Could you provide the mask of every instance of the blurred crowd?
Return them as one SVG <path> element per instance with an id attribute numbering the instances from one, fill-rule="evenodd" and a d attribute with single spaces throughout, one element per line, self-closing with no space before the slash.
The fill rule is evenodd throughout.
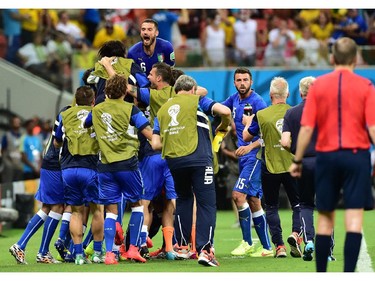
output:
<path id="1" fill-rule="evenodd" d="M 159 37 L 171 41 L 175 49 L 176 65 L 183 67 L 202 67 L 250 66 L 267 67 L 279 66 L 290 67 L 323 67 L 329 65 L 329 53 L 331 44 L 340 37 L 345 36 L 353 38 L 361 48 L 358 64 L 375 64 L 375 10 L 363 9 L 328 9 L 324 10 L 312 9 L 189 9 L 167 10 L 145 9 L 77 9 L 65 10 L 43 9 L 3 9 L 0 14 L 2 18 L 0 28 L 0 56 L 13 63 L 50 81 L 66 90 L 71 90 L 71 78 L 72 68 L 85 69 L 92 67 L 96 60 L 96 52 L 105 41 L 112 40 L 122 40 L 128 48 L 139 40 L 140 24 L 145 18 L 153 18 L 159 22 Z"/>
<path id="2" fill-rule="evenodd" d="M 27 120 L 23 120 L 20 116 L 14 115 L 10 118 L 9 127 L 1 136 L 0 151 L 0 183 L 7 183 L 11 182 L 32 179 L 40 178 L 40 172 L 41 162 L 44 150 L 50 140 L 50 138 L 53 126 L 52 120 L 43 120 L 36 116 Z"/>

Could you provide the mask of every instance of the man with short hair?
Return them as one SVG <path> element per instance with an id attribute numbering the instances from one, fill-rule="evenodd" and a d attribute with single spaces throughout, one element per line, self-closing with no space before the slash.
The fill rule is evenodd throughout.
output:
<path id="1" fill-rule="evenodd" d="M 197 207 L 196 224 L 196 249 L 199 254 L 198 263 L 207 266 L 219 266 L 215 257 L 213 248 L 216 219 L 216 200 L 213 161 L 212 139 L 208 115 L 221 115 L 221 122 L 216 129 L 226 132 L 231 119 L 229 108 L 206 97 L 202 97 L 196 94 L 197 83 L 191 76 L 181 75 L 175 83 L 174 88 L 177 95 L 165 103 L 158 111 L 154 124 L 154 130 L 152 140 L 152 147 L 156 150 L 162 150 L 162 157 L 166 159 L 174 181 L 177 195 L 175 216 L 181 227 L 175 229 L 177 241 L 190 240 L 192 227 L 194 196 L 196 200 Z"/>
<path id="2" fill-rule="evenodd" d="M 161 38 L 157 37 L 159 33 L 158 28 L 158 22 L 152 19 L 145 19 L 141 25 L 141 34 L 140 32 L 141 41 L 130 47 L 128 52 L 127 57 L 133 59 L 135 63 L 139 65 L 147 77 L 151 70 L 153 65 L 158 62 L 164 62 L 172 67 L 175 65 L 175 55 L 173 46 L 171 42 Z M 140 87 L 144 87 L 141 84 Z"/>
<path id="3" fill-rule="evenodd" d="M 84 127 L 84 123 L 88 115 L 95 103 L 95 92 L 88 86 L 81 86 L 76 89 L 75 98 L 76 105 L 61 113 L 62 118 L 55 135 L 54 145 L 58 148 L 62 147 L 61 158 L 61 163 L 62 175 L 65 192 L 65 203 L 72 206 L 72 213 L 69 227 L 74 245 L 73 250 L 75 254 L 75 265 L 81 265 L 89 262 L 88 261 L 83 251 L 83 222 L 85 204 L 89 204 L 93 217 L 91 227 L 94 243 L 94 254 L 91 258 L 92 262 L 99 263 L 103 262 L 102 252 L 103 228 L 103 207 L 100 202 L 97 169 L 99 147 L 97 143 L 93 129 Z"/>
<path id="4" fill-rule="evenodd" d="M 2 171 L 1 178 L 3 183 L 6 183 L 15 181 L 19 181 L 23 179 L 23 164 L 21 160 L 20 143 L 22 135 L 21 126 L 22 128 L 22 119 L 16 115 L 11 118 L 10 125 L 10 130 L 6 132 L 2 137 L 1 142 L 1 153 L 4 165 L 4 170 Z"/>
<path id="5" fill-rule="evenodd" d="M 269 237 L 265 214 L 261 204 L 261 199 L 263 195 L 261 179 L 261 168 L 260 161 L 256 156 L 259 149 L 257 143 L 258 136 L 254 132 L 255 138 L 250 142 L 243 139 L 243 131 L 245 127 L 243 123 L 243 116 L 246 114 L 245 107 L 250 110 L 252 115 L 267 107 L 262 97 L 251 88 L 253 82 L 251 73 L 249 69 L 242 67 L 238 67 L 234 73 L 234 82 L 237 92 L 233 94 L 222 103 L 231 109 L 235 126 L 238 143 L 238 148 L 235 153 L 239 158 L 239 175 L 232 192 L 232 198 L 237 208 L 240 226 L 243 238 L 239 245 L 230 254 L 234 256 L 244 256 L 249 255 L 255 257 L 273 257 L 273 252 Z M 256 231 L 263 247 L 256 249 L 252 239 L 251 230 L 251 222 L 253 222 Z M 259 131 L 258 122 L 253 122 L 251 126 L 251 131 Z"/>
<path id="6" fill-rule="evenodd" d="M 327 259 L 329 255 L 330 237 L 335 221 L 335 211 L 341 190 L 343 194 L 345 213 L 345 224 L 346 234 L 344 248 L 344 272 L 354 272 L 357 264 L 362 238 L 363 212 L 365 208 L 373 208 L 373 199 L 371 195 L 371 165 L 369 148 L 371 143 L 375 143 L 375 89 L 373 84 L 368 80 L 354 73 L 357 56 L 357 44 L 351 39 L 347 37 L 342 37 L 333 44 L 331 60 L 335 67 L 333 71 L 317 78 L 310 88 L 302 116 L 300 130 L 298 136 L 295 156 L 289 170 L 292 176 L 301 177 L 303 156 L 312 137 L 315 127 L 318 127 L 316 147 L 316 175 L 315 179 L 316 199 L 316 205 L 318 212 L 318 225 L 316 235 L 316 272 L 327 272 Z"/>
<path id="7" fill-rule="evenodd" d="M 139 255 L 137 244 L 143 222 L 143 207 L 140 200 L 144 189 L 143 185 L 142 176 L 138 167 L 138 155 L 139 143 L 135 128 L 141 132 L 147 139 L 151 140 L 152 132 L 149 122 L 141 111 L 133 104 L 123 101 L 127 91 L 127 80 L 125 76 L 115 74 L 106 80 L 105 93 L 107 97 L 104 102 L 97 104 L 89 115 L 84 126 L 89 126 L 93 125 L 100 149 L 101 153 L 101 157 L 98 167 L 98 171 L 100 188 L 100 197 L 105 207 L 106 216 L 104 223 L 104 236 L 106 248 L 105 264 L 117 264 L 118 262 L 112 250 L 116 232 L 116 222 L 119 212 L 117 204 L 125 197 L 131 208 L 131 213 L 128 226 L 130 239 L 130 245 L 125 258 L 141 262 L 147 261 Z"/>

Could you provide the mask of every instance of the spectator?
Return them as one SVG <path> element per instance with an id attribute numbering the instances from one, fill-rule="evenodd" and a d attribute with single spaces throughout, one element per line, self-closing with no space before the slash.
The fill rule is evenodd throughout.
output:
<path id="1" fill-rule="evenodd" d="M 179 26 L 182 38 L 181 52 L 179 52 L 186 61 L 187 66 L 194 66 L 199 63 L 200 65 L 202 60 L 201 55 L 202 55 L 201 40 L 201 35 L 205 26 L 206 14 L 205 10 L 199 9 L 189 9 L 189 22 L 185 24 L 179 24 Z"/>
<path id="2" fill-rule="evenodd" d="M 46 35 L 44 36 L 49 37 L 51 32 L 55 31 L 56 30 L 56 26 L 58 22 L 58 14 L 56 10 L 54 9 L 45 9 L 41 10 L 40 18 L 41 24 L 41 31 Z"/>
<path id="3" fill-rule="evenodd" d="M 39 178 L 40 174 L 41 162 L 42 158 L 43 146 L 41 139 L 37 136 L 33 134 L 33 130 L 36 124 L 34 120 L 30 119 L 25 122 L 24 126 L 26 130 L 26 133 L 22 135 L 20 142 L 21 159 L 23 163 L 23 180 L 26 180 Z"/>
<path id="4" fill-rule="evenodd" d="M 368 23 L 369 21 L 368 28 L 369 35 L 368 40 L 368 44 L 372 46 L 374 46 L 375 44 L 375 11 L 374 11 L 370 14 L 369 18 Z M 375 50 L 372 50 L 372 54 L 374 51 Z"/>
<path id="5" fill-rule="evenodd" d="M 317 21 L 312 23 L 310 26 L 313 37 L 319 40 L 321 57 L 322 56 L 324 58 L 328 58 L 329 50 L 328 48 L 329 44 L 329 40 L 334 30 L 334 26 L 331 20 L 330 15 L 326 12 L 321 12 Z"/>
<path id="6" fill-rule="evenodd" d="M 287 22 L 280 18 L 278 26 L 270 31 L 268 36 L 269 42 L 266 47 L 265 52 L 265 66 L 284 66 L 288 64 L 288 60 L 284 57 L 287 50 L 288 42 L 294 44 L 295 38 L 295 34 L 291 30 L 287 28 Z"/>
<path id="7" fill-rule="evenodd" d="M 222 21 L 220 25 L 223 29 L 225 33 L 225 41 L 226 55 L 227 65 L 231 66 L 232 65 L 234 64 L 234 33 L 235 35 L 234 29 L 234 25 L 237 19 L 235 17 L 230 9 L 219 9 L 219 13 L 221 16 Z"/>
<path id="8" fill-rule="evenodd" d="M 306 67 L 317 66 L 328 66 L 328 57 L 322 57 L 322 53 L 319 42 L 317 39 L 312 36 L 311 30 L 309 26 L 305 26 L 303 29 L 302 37 L 296 41 L 296 55 L 298 59 L 298 65 Z"/>
<path id="9" fill-rule="evenodd" d="M 345 23 L 344 24 L 344 36 L 351 38 L 355 41 L 357 45 L 365 45 L 367 44 L 368 34 L 368 27 L 366 21 L 363 16 L 359 14 L 358 9 L 348 9 L 347 18 Z"/>
<path id="10" fill-rule="evenodd" d="M 235 49 L 235 60 L 238 66 L 255 66 L 256 58 L 257 31 L 257 22 L 253 19 L 251 19 L 251 10 L 247 9 L 241 9 L 239 15 L 239 20 L 234 23 L 234 43 L 233 45 Z"/>
<path id="11" fill-rule="evenodd" d="M 313 36 L 321 42 L 321 44 L 328 44 L 328 41 L 332 34 L 334 29 L 333 23 L 332 23 L 330 18 L 327 12 L 320 12 L 318 20 L 317 20 L 310 25 Z"/>
<path id="12" fill-rule="evenodd" d="M 180 23 L 179 26 L 181 34 L 183 37 L 184 45 L 190 49 L 191 50 L 196 52 L 200 52 L 201 48 L 201 44 L 200 42 L 201 34 L 204 26 L 204 20 L 206 16 L 205 11 L 201 9 L 189 9 L 189 19 L 188 23 Z"/>
<path id="13" fill-rule="evenodd" d="M 318 18 L 321 11 L 320 9 L 303 9 L 299 12 L 298 16 L 304 23 L 304 25 L 309 25 L 313 22 L 315 22 Z"/>
<path id="14" fill-rule="evenodd" d="M 41 10 L 39 9 L 20 9 L 19 12 L 25 20 L 22 21 L 21 26 L 21 46 L 33 42 L 34 34 L 40 29 L 41 23 L 40 18 L 41 14 Z"/>
<path id="15" fill-rule="evenodd" d="M 63 10 L 58 13 L 58 16 L 59 20 L 56 26 L 56 30 L 58 30 L 66 34 L 68 40 L 71 44 L 73 48 L 77 48 L 81 46 L 82 45 L 82 41 L 86 41 L 87 44 L 87 39 L 85 39 L 85 35 L 83 31 L 81 30 L 79 26 L 70 21 L 69 13 L 65 10 Z"/>
<path id="16" fill-rule="evenodd" d="M 204 56 L 204 65 L 210 67 L 225 67 L 225 34 L 224 30 L 220 27 L 221 18 L 220 14 L 216 13 L 213 18 L 209 18 L 209 25 L 206 26 L 202 33 L 202 45 Z"/>
<path id="17" fill-rule="evenodd" d="M 260 25 L 258 19 L 258 27 L 257 38 L 256 40 L 257 44 L 256 49 L 257 47 L 256 56 L 256 66 L 264 66 L 264 59 L 265 49 L 268 43 L 268 27 L 266 19 L 265 21 L 264 19 L 263 24 Z"/>
<path id="18" fill-rule="evenodd" d="M 46 45 L 49 57 L 52 61 L 52 66 L 51 64 L 50 70 L 58 75 L 61 84 L 65 85 L 65 89 L 71 90 L 71 69 L 72 49 L 71 45 L 67 39 L 66 41 L 66 36 L 63 32 L 59 31 L 54 31 L 50 40 L 48 40 Z"/>
<path id="19" fill-rule="evenodd" d="M 91 48 L 85 43 L 83 43 L 80 48 L 76 48 L 74 52 L 72 58 L 72 62 L 73 60 L 72 66 L 77 69 L 84 69 L 86 70 L 92 67 L 97 61 L 97 55 L 96 51 Z"/>
<path id="20" fill-rule="evenodd" d="M 37 135 L 40 137 L 43 144 L 43 147 L 46 148 L 49 144 L 49 142 L 53 128 L 52 123 L 53 125 L 52 120 L 48 119 L 49 120 L 42 120 L 41 123 L 41 130 L 39 134 Z"/>
<path id="21" fill-rule="evenodd" d="M 46 45 L 48 52 L 49 55 L 53 56 L 54 60 L 57 60 L 62 63 L 65 61 L 65 62 L 70 63 L 70 61 L 72 53 L 72 49 L 71 45 L 67 39 L 66 34 L 60 31 L 53 31 L 51 39 L 48 40 Z"/>
<path id="22" fill-rule="evenodd" d="M 3 183 L 15 181 L 19 181 L 23 179 L 23 166 L 21 158 L 20 145 L 22 133 L 21 130 L 21 118 L 18 116 L 13 116 L 10 123 L 10 130 L 3 135 L 1 143 L 1 153 L 4 165 L 4 169 L 2 172 L 2 179 Z"/>
<path id="23" fill-rule="evenodd" d="M 287 23 L 288 29 L 292 30 L 295 35 L 295 40 L 302 38 L 302 30 L 304 26 L 307 26 L 302 20 L 297 17 L 298 18 L 293 18 L 287 19 Z"/>
<path id="24" fill-rule="evenodd" d="M 55 82 L 57 81 L 56 73 L 52 73 L 51 70 L 53 69 L 52 66 L 53 58 L 49 56 L 48 49 L 43 43 L 43 37 L 42 33 L 38 32 L 34 34 L 34 41 L 23 46 L 19 49 L 17 54 L 21 62 L 21 65 L 27 70 L 47 80 L 51 80 Z"/>
<path id="25" fill-rule="evenodd" d="M 151 17 L 158 22 L 159 28 L 159 38 L 166 40 L 172 43 L 173 45 L 172 36 L 172 30 L 173 24 L 185 24 L 189 23 L 189 17 L 188 10 L 186 9 L 181 9 L 181 13 L 179 14 L 176 13 L 165 9 L 161 10 L 159 10 Z"/>
<path id="26" fill-rule="evenodd" d="M 331 9 L 330 8 L 329 13 L 332 19 L 332 22 L 334 25 L 341 21 L 342 18 L 346 16 L 347 12 L 347 9 Z"/>
<path id="27" fill-rule="evenodd" d="M 19 58 L 18 60 L 17 54 L 18 50 L 21 46 L 21 27 L 22 21 L 27 20 L 30 16 L 23 14 L 21 14 L 18 9 L 3 9 L 2 12 L 4 34 L 6 38 L 7 44 L 6 54 L 5 59 L 13 64 L 20 65 Z"/>
<path id="28" fill-rule="evenodd" d="M 101 20 L 101 16 L 100 11 L 99 9 L 84 9 L 80 11 L 80 13 L 81 21 L 85 27 L 85 34 L 87 39 L 91 44 L 94 40 L 94 38 Z"/>
<path id="29" fill-rule="evenodd" d="M 138 36 L 139 32 L 139 27 L 137 24 L 138 22 L 142 22 L 147 16 L 149 10 L 139 9 L 111 9 L 106 11 L 104 17 L 106 21 L 109 21 L 122 27 L 127 37 Z"/>
<path id="30" fill-rule="evenodd" d="M 301 10 L 297 9 L 261 9 L 256 11 L 258 11 L 259 12 L 255 14 L 258 15 L 260 15 L 256 18 L 260 17 L 265 19 L 268 20 L 273 17 L 275 17 L 287 20 L 293 18 L 295 18 L 299 14 Z"/>
<path id="31" fill-rule="evenodd" d="M 122 27 L 119 25 L 107 20 L 104 25 L 104 26 L 99 29 L 95 34 L 92 46 L 94 49 L 98 49 L 106 42 L 112 40 L 117 40 L 123 42 L 125 45 L 126 41 L 126 35 Z"/>
<path id="32" fill-rule="evenodd" d="M 338 14 L 335 19 L 334 26 L 333 24 L 334 28 L 333 31 L 329 40 L 329 45 L 331 45 L 338 39 L 344 36 L 344 28 L 347 22 L 347 17 L 346 12 L 347 14 L 346 10 L 344 14 L 342 13 Z"/>
<path id="33" fill-rule="evenodd" d="M 330 44 L 332 44 L 338 39 L 342 37 L 347 37 L 351 38 L 355 41 L 357 45 L 363 45 L 367 44 L 368 33 L 368 29 L 367 24 L 363 17 L 358 14 L 358 10 L 354 9 L 348 9 L 346 15 L 342 17 L 339 23 L 335 25 L 335 29 L 330 40 Z M 362 52 L 361 48 L 357 48 L 357 55 L 358 57 L 356 63 L 358 65 L 364 64 L 362 56 Z"/>

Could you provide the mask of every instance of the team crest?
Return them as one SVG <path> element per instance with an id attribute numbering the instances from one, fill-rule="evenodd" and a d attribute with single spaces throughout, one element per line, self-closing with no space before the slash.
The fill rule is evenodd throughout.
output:
<path id="1" fill-rule="evenodd" d="M 162 54 L 157 54 L 158 60 L 159 62 L 163 62 L 164 60 L 164 54 L 160 53 Z"/>

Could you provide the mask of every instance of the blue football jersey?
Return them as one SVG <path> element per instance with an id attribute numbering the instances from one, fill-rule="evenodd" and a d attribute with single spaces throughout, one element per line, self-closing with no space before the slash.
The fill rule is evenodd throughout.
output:
<path id="1" fill-rule="evenodd" d="M 170 42 L 160 38 L 156 38 L 156 43 L 154 52 L 152 56 L 147 55 L 144 51 L 142 41 L 137 43 L 130 48 L 128 52 L 127 57 L 133 59 L 136 64 L 138 64 L 148 77 L 154 63 L 160 62 L 164 62 L 172 67 L 175 65 L 175 57 L 173 45 Z"/>

